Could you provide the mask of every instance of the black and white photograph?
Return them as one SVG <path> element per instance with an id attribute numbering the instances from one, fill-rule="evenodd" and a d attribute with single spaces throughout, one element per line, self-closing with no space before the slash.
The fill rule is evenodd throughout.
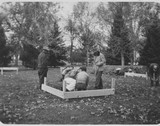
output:
<path id="1" fill-rule="evenodd" d="M 79 1 L 56 0 L 44 1 L 23 1 L 1 1 L 0 4 L 0 125 L 6 125 L 10 124 L 19 125 L 38 125 L 40 124 L 45 125 L 49 124 L 56 125 L 110 125 L 108 124 L 121 125 L 135 124 L 142 125 L 156 125 L 160 123 L 160 1 L 110 1 L 106 0 L 98 1 L 85 0 Z"/>

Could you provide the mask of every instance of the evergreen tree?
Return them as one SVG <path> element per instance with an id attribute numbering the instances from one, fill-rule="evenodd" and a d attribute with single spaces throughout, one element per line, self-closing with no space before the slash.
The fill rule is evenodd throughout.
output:
<path id="1" fill-rule="evenodd" d="M 66 51 L 64 42 L 62 38 L 60 29 L 56 20 L 54 23 L 53 30 L 52 28 L 51 33 L 48 40 L 49 40 L 49 44 L 50 42 L 49 46 L 52 50 L 52 53 L 50 57 L 50 66 L 54 66 L 55 67 L 59 65 L 63 65 L 62 60 L 66 60 Z"/>
<path id="2" fill-rule="evenodd" d="M 0 22 L 0 67 L 8 66 L 8 64 L 9 64 L 11 60 L 11 56 L 9 55 L 10 51 L 10 48 L 7 46 L 6 45 L 5 33 L 3 27 L 2 26 L 2 22 Z"/>
<path id="3" fill-rule="evenodd" d="M 73 58 L 72 56 L 73 62 L 81 63 L 85 63 L 86 57 L 85 58 L 86 54 L 86 53 L 87 52 L 83 51 L 83 49 L 75 49 L 73 52 L 73 56 L 72 54 Z"/>
<path id="4" fill-rule="evenodd" d="M 149 25 L 146 25 L 145 31 L 146 35 L 145 33 L 146 37 L 146 44 L 140 54 L 141 58 L 140 56 L 140 64 L 145 65 L 147 65 L 151 63 L 158 63 L 160 66 L 160 35 L 159 37 L 160 33 L 160 19 L 158 19 L 158 18 L 155 14 L 155 17 L 151 19 L 150 23 L 147 24 Z"/>
<path id="5" fill-rule="evenodd" d="M 128 63 L 129 62 L 130 46 L 129 48 L 130 42 L 128 36 L 128 30 L 124 22 L 123 15 L 124 11 L 123 13 L 123 3 L 117 3 L 116 10 L 114 14 L 114 18 L 113 21 L 114 19 L 112 26 L 110 39 L 108 43 L 109 48 L 107 52 L 106 57 L 107 59 L 111 59 L 109 60 L 111 61 L 106 64 L 121 64 L 123 67 L 123 65 Z"/>
<path id="6" fill-rule="evenodd" d="M 28 42 L 25 43 L 24 41 L 23 46 L 23 48 L 20 53 L 20 60 L 22 60 L 22 64 L 26 67 L 29 67 L 35 69 L 37 68 L 37 60 L 39 52 L 40 51 L 33 46 L 33 45 L 26 43 Z"/>

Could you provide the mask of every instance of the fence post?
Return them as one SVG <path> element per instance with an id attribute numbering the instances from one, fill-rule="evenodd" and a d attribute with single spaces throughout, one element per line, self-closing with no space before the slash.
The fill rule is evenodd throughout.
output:
<path id="1" fill-rule="evenodd" d="M 47 81 L 46 83 L 47 79 L 46 76 L 45 78 L 44 76 L 44 85 L 46 85 Z"/>
<path id="2" fill-rule="evenodd" d="M 64 79 L 63 81 L 63 85 L 62 89 L 63 87 L 63 92 L 67 91 L 66 90 L 66 83 Z"/>
<path id="3" fill-rule="evenodd" d="M 111 87 L 113 89 L 115 89 L 115 78 L 112 78 Z"/>
<path id="4" fill-rule="evenodd" d="M 18 74 L 18 69 L 17 67 L 16 74 Z"/>
<path id="5" fill-rule="evenodd" d="M 3 68 L 1 68 L 1 75 L 3 75 Z"/>

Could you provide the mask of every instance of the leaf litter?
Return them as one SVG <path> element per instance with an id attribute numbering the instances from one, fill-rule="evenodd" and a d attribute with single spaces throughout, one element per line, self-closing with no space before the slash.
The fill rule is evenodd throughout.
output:
<path id="1" fill-rule="evenodd" d="M 139 78 L 127 78 L 117 77 L 116 90 L 116 94 L 112 96 L 100 97 L 95 97 L 78 99 L 74 99 L 70 101 L 65 101 L 61 99 L 50 94 L 39 91 L 35 88 L 38 81 L 36 80 L 34 76 L 27 76 L 22 70 L 22 74 L 19 76 L 14 75 L 10 76 L 5 75 L 0 77 L 1 81 L 0 88 L 5 93 L 0 96 L 2 102 L 0 105 L 0 111 L 1 115 L 0 116 L 3 123 L 13 124 L 26 122 L 31 119 L 40 120 L 48 123 L 44 120 L 39 119 L 40 115 L 36 114 L 40 111 L 45 111 L 52 109 L 57 112 L 55 114 L 60 121 L 56 123 L 62 123 L 61 117 L 66 115 L 70 116 L 70 120 L 67 120 L 68 123 L 70 123 L 74 120 L 78 121 L 78 119 L 81 118 L 83 119 L 79 121 L 83 124 L 86 118 L 80 117 L 85 115 L 88 116 L 87 118 L 91 118 L 93 123 L 96 122 L 95 118 L 101 118 L 101 121 L 98 123 L 115 123 L 119 122 L 120 124 L 123 119 L 123 123 L 131 122 L 137 124 L 158 124 L 160 121 L 160 92 L 158 92 L 159 88 L 156 89 L 152 95 L 150 92 L 150 88 L 146 85 L 144 80 Z M 75 112 L 76 113 L 81 113 L 78 115 L 71 115 Z M 107 75 L 106 78 L 110 78 L 112 77 Z M 31 71 L 26 73 L 31 75 Z M 52 111 L 48 111 L 49 114 Z M 49 83 L 54 83 L 53 81 Z M 46 114 L 46 119 L 48 116 Z"/>

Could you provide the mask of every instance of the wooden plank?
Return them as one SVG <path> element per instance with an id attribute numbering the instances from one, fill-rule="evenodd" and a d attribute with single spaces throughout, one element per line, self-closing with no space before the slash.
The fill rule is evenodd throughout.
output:
<path id="1" fill-rule="evenodd" d="M 1 75 L 3 75 L 3 71 L 6 70 L 16 70 L 16 74 L 18 74 L 18 67 L 2 67 L 0 68 L 1 70 Z"/>
<path id="2" fill-rule="evenodd" d="M 44 84 L 42 84 L 42 90 L 43 90 L 57 96 L 63 98 L 64 100 L 64 95 L 63 91 L 56 89 Z"/>
<path id="3" fill-rule="evenodd" d="M 18 68 L 16 67 L 1 67 L 0 69 L 7 70 L 18 70 Z"/>
<path id="4" fill-rule="evenodd" d="M 77 98 L 86 97 L 101 96 L 111 95 L 115 94 L 115 89 L 106 89 L 92 90 L 78 91 L 64 92 L 49 86 L 42 84 L 42 90 L 43 90 L 59 97 L 64 98 L 62 99 Z"/>
<path id="5" fill-rule="evenodd" d="M 57 96 L 62 98 L 64 99 L 75 98 L 88 97 L 99 96 L 103 96 L 115 94 L 115 78 L 112 78 L 112 84 L 111 89 L 103 89 L 93 90 L 77 91 L 66 92 L 65 85 L 64 83 L 63 86 L 63 91 L 61 91 L 52 87 L 45 85 L 48 83 L 46 82 L 47 80 L 46 76 L 44 79 L 44 84 L 42 84 L 42 90 L 43 90 Z"/>
<path id="6" fill-rule="evenodd" d="M 125 72 L 124 77 L 128 76 L 135 77 L 133 76 L 138 77 L 142 77 L 147 79 L 147 74 L 143 74 L 135 73 L 131 72 L 133 73 L 127 72 Z"/>
<path id="7" fill-rule="evenodd" d="M 90 97 L 97 96 L 101 96 L 112 95 L 116 92 L 115 91 L 114 89 L 101 89 L 97 90 L 91 90 L 79 91 L 65 92 L 64 95 L 64 99 L 75 98 Z"/>

